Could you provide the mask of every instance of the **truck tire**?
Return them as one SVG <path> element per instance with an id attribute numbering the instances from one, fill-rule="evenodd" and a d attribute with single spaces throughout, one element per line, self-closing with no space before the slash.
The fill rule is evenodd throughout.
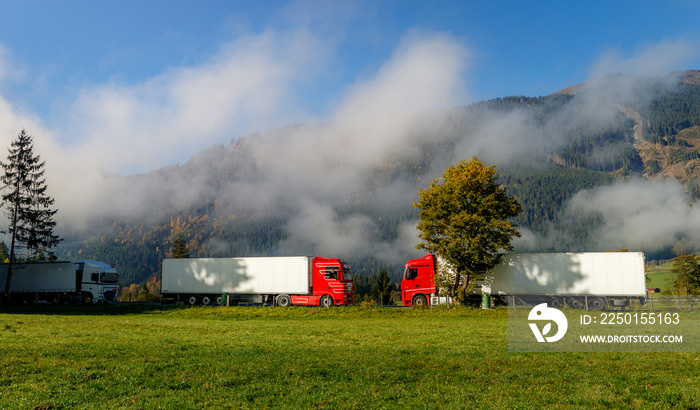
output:
<path id="1" fill-rule="evenodd" d="M 287 307 L 291 305 L 291 298 L 287 295 L 279 295 L 277 298 L 277 305 L 281 307 Z"/>
<path id="2" fill-rule="evenodd" d="M 222 298 L 221 296 L 217 296 L 214 300 L 214 304 L 217 306 L 221 306 L 222 304 Z"/>
<path id="3" fill-rule="evenodd" d="M 94 300 L 92 294 L 88 292 L 85 292 L 83 296 L 83 302 L 85 305 L 89 305 L 93 303 Z"/>
<path id="4" fill-rule="evenodd" d="M 567 299 L 566 303 L 573 309 L 583 309 L 585 306 L 584 301 L 579 298 L 572 297 Z"/>
<path id="5" fill-rule="evenodd" d="M 564 303 L 563 299 L 562 299 L 554 297 L 549 300 L 548 306 L 551 307 L 555 308 L 560 309 L 564 307 Z"/>
<path id="6" fill-rule="evenodd" d="M 588 301 L 588 305 L 589 309 L 593 310 L 602 311 L 604 310 L 607 304 L 605 298 L 600 297 L 596 297 L 594 298 L 589 298 Z"/>
<path id="7" fill-rule="evenodd" d="M 418 295 L 414 297 L 413 302 L 413 306 L 416 307 L 426 307 L 427 305 L 427 300 L 425 296 L 423 295 Z"/>
<path id="8" fill-rule="evenodd" d="M 321 297 L 319 304 L 320 307 L 328 308 L 334 306 L 334 302 L 332 297 L 329 295 L 325 295 Z"/>
<path id="9" fill-rule="evenodd" d="M 198 302 L 198 300 L 196 296 L 194 295 L 192 295 L 188 297 L 186 301 L 188 305 L 196 305 Z"/>
<path id="10" fill-rule="evenodd" d="M 210 296 L 206 295 L 202 297 L 201 300 L 202 305 L 208 306 L 209 305 L 212 303 L 212 299 Z"/>

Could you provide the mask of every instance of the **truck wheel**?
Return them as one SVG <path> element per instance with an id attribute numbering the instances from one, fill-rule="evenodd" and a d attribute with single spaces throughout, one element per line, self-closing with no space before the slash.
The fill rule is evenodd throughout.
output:
<path id="1" fill-rule="evenodd" d="M 187 298 L 187 303 L 190 305 L 196 305 L 198 301 L 196 296 L 194 295 L 192 295 Z"/>
<path id="2" fill-rule="evenodd" d="M 561 299 L 557 298 L 553 298 L 549 301 L 548 306 L 551 307 L 561 309 L 564 305 L 564 301 Z"/>
<path id="3" fill-rule="evenodd" d="M 287 307 L 291 305 L 291 300 L 289 296 L 287 295 L 279 295 L 277 298 L 277 305 L 281 307 Z"/>
<path id="4" fill-rule="evenodd" d="M 201 302 L 203 305 L 207 306 L 211 304 L 212 300 L 210 296 L 206 296 L 206 295 L 202 297 Z"/>
<path id="5" fill-rule="evenodd" d="M 606 306 L 606 302 L 604 298 L 597 297 L 588 300 L 588 305 L 589 309 L 594 310 L 602 311 L 604 310 Z"/>
<path id="6" fill-rule="evenodd" d="M 86 293 L 84 294 L 83 303 L 86 305 L 92 304 L 93 302 L 93 297 L 91 293 Z"/>
<path id="7" fill-rule="evenodd" d="M 221 306 L 222 304 L 222 298 L 221 296 L 217 296 L 214 300 L 215 305 L 217 306 Z"/>
<path id="8" fill-rule="evenodd" d="M 584 303 L 580 298 L 571 298 L 567 299 L 567 303 L 571 308 L 576 309 L 583 309 L 585 305 L 584 304 Z"/>
<path id="9" fill-rule="evenodd" d="M 423 307 L 427 306 L 427 300 L 425 296 L 423 295 L 419 295 L 415 297 L 413 301 L 413 306 L 418 307 Z"/>
<path id="10" fill-rule="evenodd" d="M 324 295 L 320 300 L 319 306 L 326 308 L 328 308 L 334 306 L 334 302 L 332 297 L 329 295 Z"/>

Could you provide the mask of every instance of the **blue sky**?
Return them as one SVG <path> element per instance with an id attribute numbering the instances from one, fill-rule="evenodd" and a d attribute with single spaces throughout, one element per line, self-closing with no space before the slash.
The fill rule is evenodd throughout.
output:
<path id="1" fill-rule="evenodd" d="M 292 123 L 333 120 L 344 115 L 362 115 L 363 98 L 390 104 L 406 99 L 423 99 L 425 87 L 405 96 L 395 91 L 413 86 L 413 77 L 440 82 L 422 104 L 408 106 L 412 110 L 439 108 L 509 95 L 542 96 L 608 72 L 660 74 L 673 70 L 700 69 L 700 1 L 591 1 L 587 2 L 453 1 L 366 1 L 348 2 L 312 1 L 0 1 L 0 144 L 15 136 L 18 129 L 25 126 L 46 149 L 89 157 L 104 170 L 125 174 L 148 171 L 172 163 L 185 162 L 191 154 L 213 144 Z M 432 59 L 434 64 L 415 64 L 422 58 Z M 373 93 L 372 89 L 387 89 L 385 94 Z M 394 81 L 398 71 L 405 82 Z"/>

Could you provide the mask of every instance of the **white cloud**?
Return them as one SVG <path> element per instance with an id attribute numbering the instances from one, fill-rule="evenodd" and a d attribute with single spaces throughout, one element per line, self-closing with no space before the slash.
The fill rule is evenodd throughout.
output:
<path id="1" fill-rule="evenodd" d="M 79 148 L 86 155 L 97 152 L 110 153 L 101 159 L 101 166 L 108 171 L 125 173 L 148 171 L 174 162 L 181 157 L 226 138 L 282 124 L 295 113 L 292 90 L 296 82 L 308 79 L 314 71 L 314 64 L 323 58 L 327 49 L 322 42 L 303 30 L 281 33 L 268 31 L 256 36 L 249 36 L 223 46 L 218 54 L 202 65 L 190 67 L 171 68 L 163 74 L 136 85 L 109 84 L 81 89 L 79 97 L 71 108 L 70 132 L 83 136 Z"/>
<path id="2" fill-rule="evenodd" d="M 691 63 L 695 62 L 700 54 L 700 43 L 682 38 L 673 40 L 665 39 L 656 43 L 651 43 L 636 47 L 633 53 L 627 54 L 617 49 L 612 49 L 602 54 L 591 68 L 589 78 L 595 78 L 606 74 L 617 73 L 648 75 L 660 75 L 686 67 Z"/>
<path id="3" fill-rule="evenodd" d="M 666 181 L 635 179 L 630 181 L 600 188 L 592 191 L 582 191 L 575 195 L 569 203 L 569 211 L 580 212 L 587 214 L 599 214 L 605 223 L 598 230 L 597 243 L 600 248 L 612 250 L 620 248 L 652 250 L 660 250 L 671 247 L 681 238 L 688 238 L 696 242 L 700 239 L 700 210 L 686 202 L 687 196 L 680 184 L 675 179 Z"/>
<path id="4" fill-rule="evenodd" d="M 213 189 L 207 185 L 207 175 L 189 175 L 186 180 L 166 179 L 156 175 L 126 179 L 108 177 L 100 170 L 115 171 L 132 169 L 149 170 L 169 163 L 181 152 L 191 154 L 247 127 L 261 127 L 279 120 L 288 122 L 287 104 L 293 100 L 295 83 L 313 77 L 313 63 L 325 55 L 325 44 L 300 31 L 290 38 L 271 31 L 224 46 L 219 54 L 200 66 L 171 69 L 159 76 L 133 86 L 110 84 L 83 89 L 77 101 L 70 107 L 73 136 L 83 136 L 79 144 L 52 149 L 59 163 L 52 163 L 50 172 L 60 217 L 65 226 L 80 228 L 94 216 L 143 217 L 163 207 L 185 206 Z M 413 130 L 434 127 L 432 113 L 456 102 L 469 54 L 455 39 L 445 35 L 415 33 L 406 38 L 376 74 L 351 86 L 336 112 L 327 123 L 285 128 L 247 137 L 242 145 L 251 167 L 260 172 L 255 182 L 231 181 L 224 185 L 225 193 L 218 192 L 232 211 L 272 210 L 281 198 L 301 210 L 289 224 L 290 232 L 308 223 L 312 217 L 331 221 L 336 233 L 343 232 L 347 242 L 342 245 L 360 252 L 373 252 L 364 243 L 371 223 L 360 216 L 333 219 L 335 210 L 327 207 L 364 188 L 368 168 L 391 152 L 413 146 Z M 411 189 L 410 193 L 387 190 L 378 201 L 386 203 L 415 194 L 415 187 L 407 187 L 399 181 L 395 187 Z M 168 190 L 172 204 L 153 196 L 164 189 Z M 310 212 L 308 202 L 322 204 L 317 217 Z M 324 240 L 314 244 L 324 250 L 333 243 Z"/>
<path id="5" fill-rule="evenodd" d="M 345 99 L 333 116 L 333 123 L 337 128 L 338 138 L 344 139 L 353 161 L 374 160 L 403 143 L 406 148 L 413 131 L 425 124 L 436 120 L 430 116 L 465 100 L 467 95 L 463 77 L 468 67 L 470 52 L 449 35 L 414 32 L 405 38 L 387 63 L 383 65 L 373 77 L 350 87 Z"/>

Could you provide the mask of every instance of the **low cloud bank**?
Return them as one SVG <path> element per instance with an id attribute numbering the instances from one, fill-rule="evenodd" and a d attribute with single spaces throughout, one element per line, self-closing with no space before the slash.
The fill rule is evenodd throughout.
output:
<path id="1" fill-rule="evenodd" d="M 430 177 L 438 177 L 445 166 L 476 155 L 491 163 L 504 163 L 531 153 L 565 144 L 565 138 L 552 130 L 572 119 L 573 110 L 591 126 L 604 128 L 613 119 L 619 107 L 606 103 L 611 87 L 599 87 L 552 119 L 550 129 L 533 124 L 527 110 L 486 113 L 472 135 L 453 135 L 455 129 L 449 127 L 449 108 L 464 103 L 468 94 L 465 84 L 472 52 L 448 34 L 416 31 L 409 33 L 376 71 L 349 86 L 326 119 L 313 119 L 294 98 L 299 87 L 314 81 L 333 52 L 333 42 L 309 30 L 296 29 L 286 32 L 269 30 L 222 45 L 218 53 L 198 66 L 170 68 L 158 76 L 130 85 L 111 83 L 82 88 L 76 99 L 65 104 L 66 122 L 61 129 L 47 129 L 36 116 L 19 111 L 0 95 L 0 145 L 7 147 L 22 126 L 35 138 L 37 150 L 47 162 L 48 185 L 59 209 L 59 228 L 70 231 L 90 230 L 92 221 L 101 218 L 150 220 L 165 208 L 186 209 L 204 198 L 217 198 L 229 212 L 272 212 L 281 205 L 293 211 L 286 226 L 288 237 L 282 247 L 309 246 L 321 254 L 348 253 L 373 256 L 395 264 L 417 255 L 416 221 L 408 221 L 398 227 L 396 240 L 372 241 L 378 222 L 363 213 L 347 214 L 340 208 L 355 194 L 368 191 L 368 180 L 377 165 L 390 159 L 415 158 L 423 154 L 418 147 L 427 138 L 461 141 L 451 153 L 441 158 L 427 158 Z M 672 182 L 638 181 L 576 195 L 568 207 L 580 213 L 602 213 L 606 228 L 601 230 L 599 245 L 631 248 L 668 246 L 679 236 L 696 237 L 699 218 L 694 208 L 685 204 L 680 186 Z M 410 207 L 418 188 L 414 180 L 397 177 L 371 195 L 371 207 L 391 209 L 398 205 Z M 625 67 L 667 52 L 669 44 L 681 51 L 693 46 L 680 41 L 647 47 L 626 60 L 612 54 L 602 57 L 591 71 L 596 74 L 614 67 Z M 176 165 L 151 173 L 187 153 L 194 153 L 207 146 L 213 147 L 195 156 L 200 173 L 172 172 Z M 0 48 L 0 82 L 11 78 L 11 63 Z M 635 98 L 634 87 L 623 84 L 611 91 Z M 520 245 L 536 244 L 539 238 L 526 231 Z M 280 127 L 302 120 L 306 125 Z M 214 144 L 233 138 L 228 146 Z M 227 172 L 246 178 L 226 178 Z M 217 161 L 236 160 L 225 166 Z M 117 174 L 143 173 L 126 177 Z M 223 176 L 213 182 L 212 175 Z"/>

